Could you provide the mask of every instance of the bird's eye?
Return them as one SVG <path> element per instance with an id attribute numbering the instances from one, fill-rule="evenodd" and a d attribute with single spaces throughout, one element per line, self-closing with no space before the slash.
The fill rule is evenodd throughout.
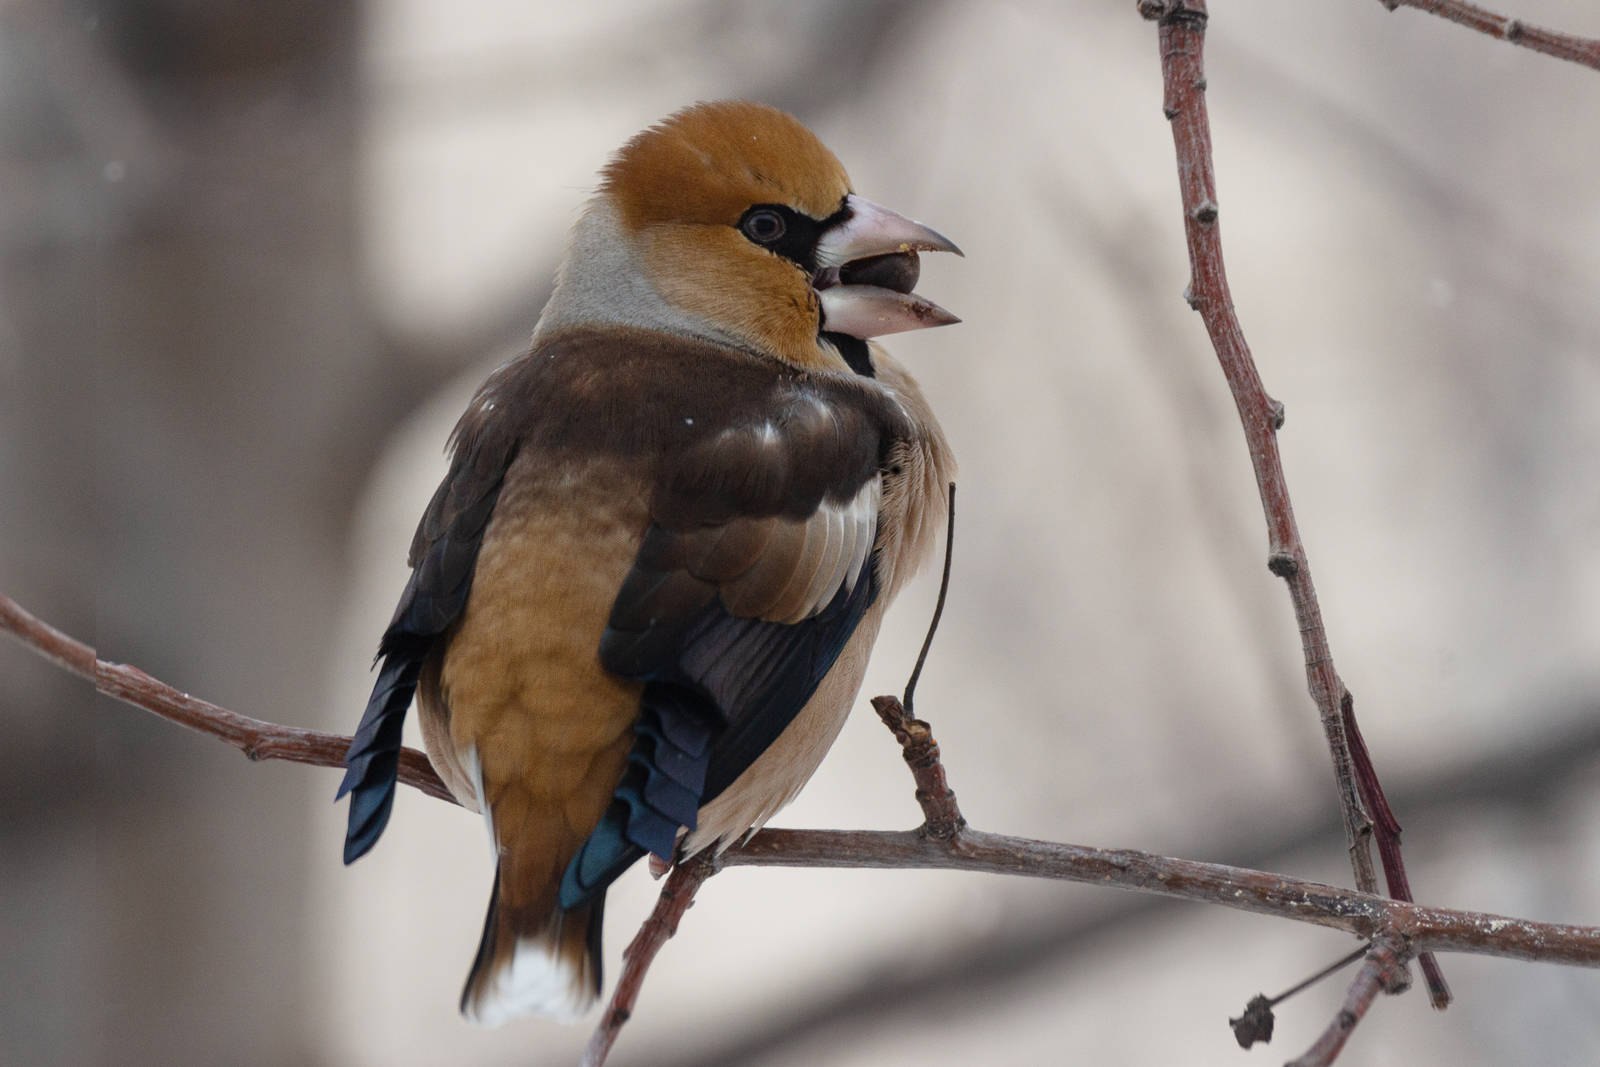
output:
<path id="1" fill-rule="evenodd" d="M 757 243 L 765 245 L 771 244 L 781 239 L 787 231 L 787 223 L 781 214 L 775 210 L 763 208 L 749 211 L 741 221 L 740 228 L 747 237 Z"/>

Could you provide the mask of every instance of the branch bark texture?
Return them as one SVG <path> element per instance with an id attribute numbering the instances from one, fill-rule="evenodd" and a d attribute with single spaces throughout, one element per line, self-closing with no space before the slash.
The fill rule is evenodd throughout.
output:
<path id="1" fill-rule="evenodd" d="M 1007 874 L 1136 890 L 1341 930 L 1366 940 L 1391 932 L 1418 950 L 1436 950 L 1600 968 L 1600 927 L 1545 923 L 1492 914 L 1425 906 L 1278 874 L 1163 856 L 1131 849 L 1107 849 L 994 834 L 968 828 L 951 842 L 942 842 L 915 831 L 766 830 L 722 855 L 722 867 L 758 866 L 896 869 L 945 869 Z"/>
<path id="2" fill-rule="evenodd" d="M 1600 71 L 1600 39 L 1582 37 L 1538 27 L 1463 0 L 1379 0 L 1390 12 L 1406 6 L 1432 14 L 1487 35 L 1553 57 Z"/>

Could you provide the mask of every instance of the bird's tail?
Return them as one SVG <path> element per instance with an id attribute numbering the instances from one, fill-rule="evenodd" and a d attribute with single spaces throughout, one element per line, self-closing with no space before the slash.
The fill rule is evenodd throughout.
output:
<path id="1" fill-rule="evenodd" d="M 592 1007 L 601 989 L 600 937 L 604 900 L 603 891 L 583 906 L 565 911 L 543 904 L 520 907 L 505 904 L 517 894 L 502 891 L 503 867 L 497 873 L 478 952 L 462 994 L 460 1010 L 469 1021 L 492 1027 L 521 1016 L 543 1016 L 571 1022 Z"/>

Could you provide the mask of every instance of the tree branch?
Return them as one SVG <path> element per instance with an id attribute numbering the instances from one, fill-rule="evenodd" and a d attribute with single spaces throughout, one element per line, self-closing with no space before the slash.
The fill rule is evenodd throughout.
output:
<path id="1" fill-rule="evenodd" d="M 133 666 L 101 660 L 94 649 L 43 622 L 0 593 L 0 632 L 10 633 L 25 646 L 94 685 L 98 692 L 200 733 L 215 737 L 242 751 L 251 761 L 282 760 L 316 766 L 342 767 L 350 740 L 348 736 L 272 723 L 245 716 L 180 691 Z M 402 749 L 399 766 L 399 780 L 437 799 L 455 802 L 424 753 L 411 749 Z"/>
<path id="2" fill-rule="evenodd" d="M 763 830 L 746 843 L 724 852 L 721 865 L 890 869 L 943 869 L 1005 874 L 1129 889 L 1342 930 L 1365 940 L 1388 934 L 1401 937 L 1418 950 L 1435 950 L 1600 968 L 1600 927 L 1547 923 L 1492 914 L 1426 906 L 1273 873 L 1162 856 L 1131 849 L 1107 849 L 994 834 L 969 828 L 951 842 L 937 841 L 915 831 Z"/>
<path id="3" fill-rule="evenodd" d="M 964 870 L 1094 884 L 1157 894 L 1343 930 L 1367 941 L 1387 934 L 1403 939 L 1414 950 L 1438 950 L 1600 968 L 1600 927 L 1548 923 L 1492 914 L 1424 906 L 1267 872 L 1167 857 L 1130 849 L 1106 849 L 1014 837 L 967 828 L 945 841 L 919 831 L 765 830 L 722 854 L 719 866 Z M 144 680 L 141 685 L 102 688 L 108 695 L 239 747 L 259 759 L 285 759 L 317 766 L 340 767 L 349 738 L 262 722 L 185 695 L 136 669 L 94 660 L 93 650 L 36 619 L 5 596 L 0 594 L 0 627 L 33 651 L 88 679 L 90 663 Z M 440 799 L 451 799 L 423 774 L 411 773 L 404 782 Z M 422 753 L 408 749 L 404 767 L 427 759 Z M 278 738 L 311 738 L 311 743 L 282 744 Z M 249 724 L 243 733 L 260 741 L 235 740 L 242 730 L 235 723 Z M 167 705 L 180 701 L 187 712 L 173 715 Z"/>
<path id="4" fill-rule="evenodd" d="M 767 830 L 713 858 L 675 868 L 652 915 L 628 950 L 627 967 L 585 1062 L 600 1065 L 631 1010 L 648 964 L 676 927 L 699 885 L 717 869 L 738 866 L 964 870 L 1066 881 L 1128 889 L 1343 930 L 1365 940 L 1386 939 L 1411 951 L 1448 951 L 1600 968 L 1600 928 L 1549 923 L 1498 915 L 1423 906 L 1266 872 L 1161 856 L 1130 849 L 1104 849 L 993 834 L 956 825 L 947 837 L 933 831 L 960 818 L 927 724 L 895 712 L 899 702 L 891 697 L 878 700 L 890 709 L 885 717 L 905 747 L 928 822 L 911 831 Z M 341 767 L 348 737 L 263 722 L 189 696 L 131 666 L 100 661 L 91 647 L 55 630 L 0 593 L 0 628 L 32 651 L 89 681 L 107 695 L 233 745 L 254 759 L 282 759 L 318 766 Z M 441 799 L 451 800 L 420 751 L 406 749 L 401 762 L 403 782 Z"/>
<path id="5" fill-rule="evenodd" d="M 1600 71 L 1600 39 L 1586 38 L 1550 30 L 1525 23 L 1519 19 L 1507 17 L 1465 0 L 1378 0 L 1391 12 L 1402 7 L 1409 7 L 1432 14 L 1487 35 L 1550 56 Z"/>
<path id="6" fill-rule="evenodd" d="M 616 983 L 611 999 L 584 1052 L 580 1067 L 602 1067 L 623 1027 L 630 1018 L 650 965 L 665 942 L 675 935 L 682 917 L 692 905 L 699 887 L 720 868 L 714 852 L 703 852 L 672 868 L 653 910 L 623 954 L 624 968 Z"/>
<path id="7" fill-rule="evenodd" d="M 1051 894 L 1005 911 L 998 924 L 975 938 L 957 937 L 907 969 L 901 950 L 890 947 L 854 962 L 822 987 L 793 995 L 767 1015 L 732 1030 L 707 1030 L 687 1048 L 653 1050 L 657 1067 L 736 1067 L 778 1057 L 803 1062 L 810 1051 L 830 1049 L 865 1027 L 887 1031 L 938 1014 L 944 1027 L 960 1027 L 962 1016 L 981 1017 L 994 1000 L 1054 979 L 1063 966 L 1084 962 L 1084 955 L 1182 916 L 1194 906 L 1174 898 L 1141 893 L 1100 893 L 1067 910 L 1050 903 Z M 1587 701 L 1560 709 L 1517 708 L 1527 722 L 1564 722 L 1566 727 L 1492 746 L 1471 761 L 1419 768 L 1396 800 L 1411 809 L 1513 808 L 1548 805 L 1569 792 L 1600 756 L 1600 705 Z M 1308 812 L 1289 827 L 1271 818 L 1271 805 L 1256 812 L 1257 818 L 1221 818 L 1200 851 L 1234 867 L 1280 870 L 1283 857 L 1302 856 L 1326 843 L 1326 821 Z M 1362 942 L 1350 963 L 1364 956 L 1369 946 Z"/>
<path id="8" fill-rule="evenodd" d="M 1224 265 L 1209 122 L 1205 100 L 1204 37 L 1208 16 L 1206 0 L 1140 0 L 1139 11 L 1147 19 L 1157 20 L 1164 90 L 1163 109 L 1172 126 L 1191 273 L 1186 299 L 1202 318 L 1232 395 L 1243 427 L 1268 529 L 1268 569 L 1286 582 L 1300 634 L 1310 692 L 1317 708 L 1334 767 L 1349 854 L 1358 889 L 1374 893 L 1377 886 L 1370 845 L 1376 829 L 1391 894 L 1410 900 L 1399 843 L 1399 825 L 1390 815 L 1373 826 L 1369 805 L 1389 814 L 1378 779 L 1364 748 L 1354 756 L 1347 726 L 1354 730 L 1353 703 L 1335 667 L 1306 553 L 1295 518 L 1275 435 L 1284 422 L 1284 407 L 1267 394 L 1236 315 Z M 1422 959 L 1433 1004 L 1442 1010 L 1451 996 L 1435 960 Z"/>
<path id="9" fill-rule="evenodd" d="M 1285 1067 L 1328 1067 L 1335 1061 L 1354 1029 L 1365 1015 L 1380 991 L 1397 994 L 1410 987 L 1410 979 L 1406 970 L 1404 946 L 1381 938 L 1371 946 L 1362 967 L 1353 981 L 1341 1009 L 1320 1037 L 1306 1053 L 1289 1063 Z"/>

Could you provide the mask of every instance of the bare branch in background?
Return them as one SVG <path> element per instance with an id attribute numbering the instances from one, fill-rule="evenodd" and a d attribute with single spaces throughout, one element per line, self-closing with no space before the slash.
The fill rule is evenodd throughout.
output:
<path id="1" fill-rule="evenodd" d="M 1600 70 L 1600 39 L 1586 38 L 1537 27 L 1463 0 L 1379 0 L 1390 12 L 1405 6 L 1427 12 L 1490 36 L 1563 60 Z"/>

